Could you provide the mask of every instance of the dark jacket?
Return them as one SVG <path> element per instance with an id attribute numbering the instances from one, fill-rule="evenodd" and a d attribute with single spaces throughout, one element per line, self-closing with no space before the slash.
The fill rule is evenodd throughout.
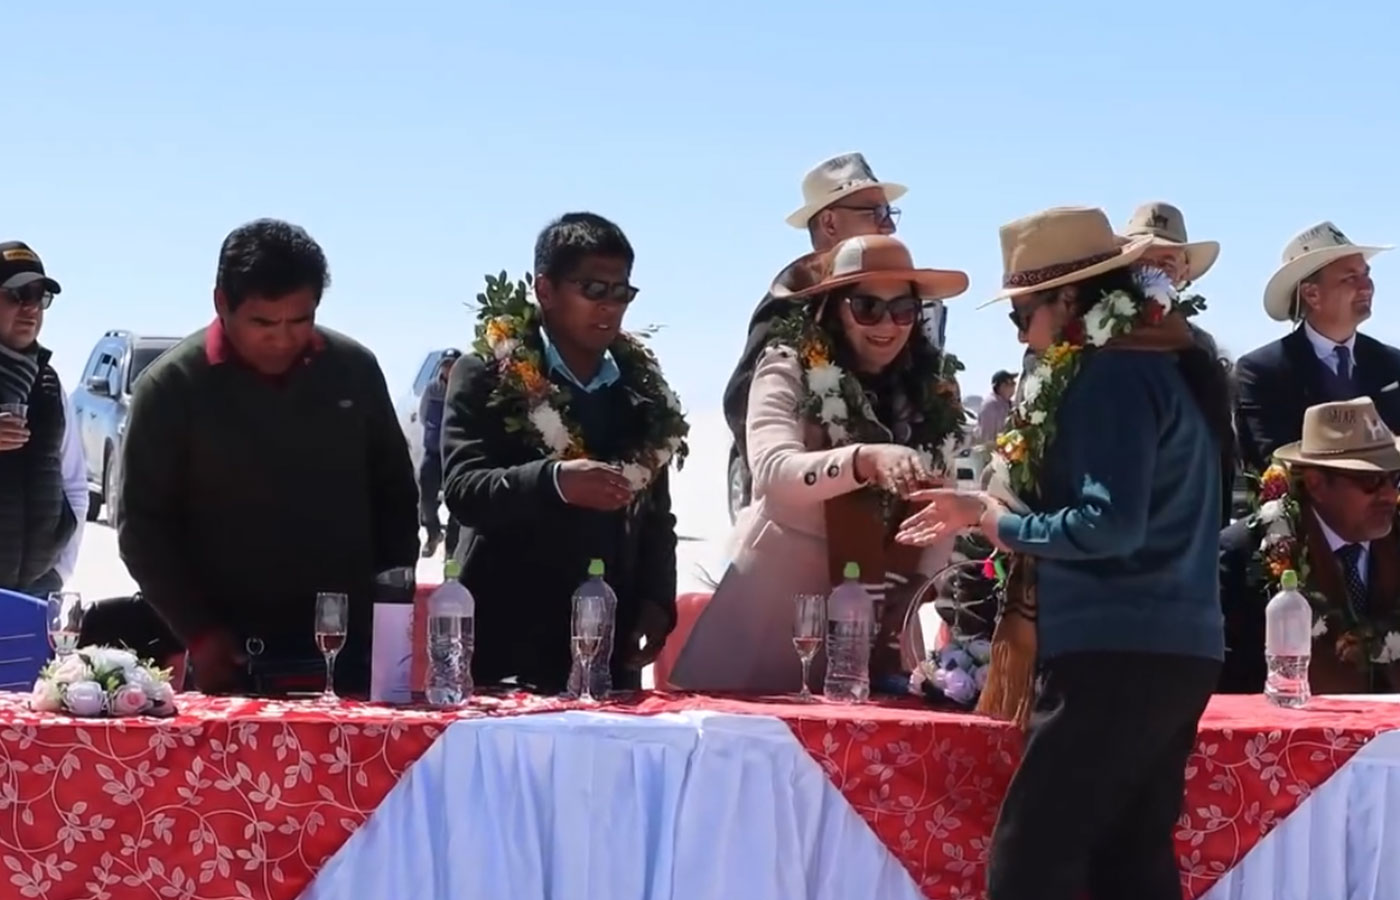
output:
<path id="1" fill-rule="evenodd" d="M 446 385 L 440 378 L 435 376 L 424 389 L 420 401 L 419 417 L 423 428 L 423 446 L 426 453 L 441 454 L 441 432 Z"/>
<path id="2" fill-rule="evenodd" d="M 794 301 L 777 298 L 770 293 L 761 300 L 750 319 L 744 348 L 724 390 L 722 402 L 725 417 L 741 460 L 747 460 L 745 436 L 749 392 L 755 366 L 770 340 L 770 331 L 773 320 L 786 314 L 799 304 Z"/>
<path id="3" fill-rule="evenodd" d="M 1037 558 L 1038 648 L 1042 660 L 1077 652 L 1171 653 L 1220 660 L 1224 654 L 1217 574 L 1221 455 L 1217 440 L 1180 371 L 1176 354 L 1107 348 L 1087 353 L 1057 412 L 1055 437 L 1044 454 L 1037 513 L 1001 515 L 997 532 L 1004 546 Z"/>
<path id="4" fill-rule="evenodd" d="M 626 510 L 607 514 L 568 505 L 559 496 L 553 476 L 556 465 L 518 431 L 508 431 L 501 408 L 490 403 L 498 379 L 495 366 L 469 354 L 455 365 L 447 389 L 443 426 L 444 502 L 463 530 L 455 555 L 463 564 L 462 580 L 476 598 L 476 640 L 472 668 L 478 684 L 494 684 L 511 677 L 547 692 L 563 689 L 570 667 L 571 595 L 585 579 L 590 558 L 602 558 L 606 567 L 606 579 L 618 595 L 615 652 L 636 626 L 642 606 L 650 605 L 674 627 L 676 579 L 676 535 L 667 474 L 663 470 Z M 587 395 L 572 390 L 571 405 L 591 404 L 589 415 L 575 415 L 592 458 L 611 461 L 636 444 L 646 421 L 624 386 L 629 376 L 624 367 L 620 382 Z M 615 653 L 612 667 L 615 687 L 640 687 L 639 674 L 623 670 Z"/>
<path id="5" fill-rule="evenodd" d="M 39 373 L 27 399 L 30 440 L 20 449 L 0 452 L 0 588 L 34 594 L 41 579 L 53 587 L 52 571 L 77 528 L 77 519 L 67 501 L 62 478 L 62 448 L 66 423 L 62 388 L 55 370 L 49 365 L 49 350 L 39 350 Z"/>
<path id="6" fill-rule="evenodd" d="M 1301 326 L 1288 335 L 1242 356 L 1233 367 L 1238 390 L 1235 418 L 1243 464 L 1257 473 L 1269 465 L 1273 452 L 1281 446 L 1300 439 L 1303 414 L 1308 407 L 1330 400 L 1322 393 L 1322 365 Z M 1400 431 L 1400 355 L 1400 350 L 1358 333 L 1354 346 L 1354 368 L 1360 396 L 1368 396 L 1374 401 L 1380 416 L 1392 431 Z"/>
<path id="7" fill-rule="evenodd" d="M 133 397 L 125 437 L 119 544 L 123 560 L 146 598 L 183 642 L 215 629 L 265 640 L 269 653 L 320 658 L 312 640 L 315 594 L 324 591 L 349 593 L 351 614 L 344 664 L 365 659 L 369 641 L 374 574 L 389 568 L 416 565 L 418 546 L 417 489 L 408 450 L 376 359 L 362 344 L 320 328 L 325 346 L 275 384 L 236 361 L 212 363 L 207 356 L 204 330 L 193 335 L 155 361 L 140 380 Z"/>

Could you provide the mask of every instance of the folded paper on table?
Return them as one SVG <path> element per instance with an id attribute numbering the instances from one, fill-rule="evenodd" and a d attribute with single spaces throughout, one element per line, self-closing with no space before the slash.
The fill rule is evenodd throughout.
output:
<path id="1" fill-rule="evenodd" d="M 373 624 L 370 695 L 370 701 L 405 704 L 412 702 L 412 662 L 414 646 L 414 628 L 417 604 L 389 603 L 375 603 L 373 610 Z"/>

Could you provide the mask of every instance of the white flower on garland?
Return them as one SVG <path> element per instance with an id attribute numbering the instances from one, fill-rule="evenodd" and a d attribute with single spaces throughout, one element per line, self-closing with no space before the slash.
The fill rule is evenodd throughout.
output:
<path id="1" fill-rule="evenodd" d="M 1134 271 L 1134 279 L 1137 286 L 1148 300 L 1154 300 L 1161 304 L 1165 311 L 1171 311 L 1179 300 L 1179 295 L 1166 272 L 1153 265 L 1138 266 Z"/>
<path id="2" fill-rule="evenodd" d="M 1259 522 L 1267 524 L 1272 523 L 1283 518 L 1285 512 L 1283 500 L 1279 499 L 1274 499 L 1261 505 L 1258 512 Z"/>
<path id="3" fill-rule="evenodd" d="M 498 362 L 509 359 L 520 347 L 520 343 L 518 339 L 514 338 L 505 338 L 497 342 L 492 346 L 492 350 L 494 357 Z"/>
<path id="4" fill-rule="evenodd" d="M 833 365 L 828 364 L 810 368 L 807 373 L 807 381 L 810 392 L 818 396 L 824 396 L 839 393 L 843 373 L 841 369 Z"/>
<path id="5" fill-rule="evenodd" d="M 1386 634 L 1383 644 L 1378 653 L 1373 657 L 1373 661 L 1380 664 L 1388 664 L 1400 660 L 1400 632 L 1393 631 Z"/>
<path id="6" fill-rule="evenodd" d="M 1040 373 L 1041 366 L 1037 365 L 1024 378 L 1022 383 L 1021 406 L 1028 407 L 1033 404 L 1044 384 L 1044 375 Z"/>
<path id="7" fill-rule="evenodd" d="M 1311 637 L 1315 638 L 1321 637 L 1328 633 L 1328 625 L 1324 617 L 1318 617 L 1312 626 Z"/>
<path id="8" fill-rule="evenodd" d="M 822 421 L 829 425 L 844 422 L 847 417 L 847 406 L 844 400 L 838 395 L 827 394 L 821 398 L 821 406 L 819 414 Z"/>
<path id="9" fill-rule="evenodd" d="M 559 411 L 553 406 L 542 403 L 531 408 L 529 412 L 529 421 L 549 450 L 556 455 L 564 453 L 570 447 L 570 435 Z"/>
<path id="10" fill-rule="evenodd" d="M 645 488 L 650 482 L 653 476 L 652 470 L 639 464 L 630 462 L 623 465 L 622 473 L 634 491 L 639 491 Z M 666 464 L 663 460 L 657 468 Z"/>

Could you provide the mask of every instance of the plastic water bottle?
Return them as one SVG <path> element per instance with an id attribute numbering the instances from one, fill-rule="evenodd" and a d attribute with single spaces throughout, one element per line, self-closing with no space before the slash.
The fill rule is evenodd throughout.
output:
<path id="1" fill-rule="evenodd" d="M 425 692 L 428 703 L 439 708 L 458 705 L 471 694 L 473 686 L 470 671 L 471 654 L 474 648 L 474 598 L 460 580 L 460 564 L 455 560 L 448 560 L 444 567 L 444 581 L 428 599 L 427 637 L 428 667 Z"/>
<path id="2" fill-rule="evenodd" d="M 575 590 L 571 604 L 576 605 L 584 595 L 602 596 L 604 604 L 603 628 L 600 645 L 591 663 L 591 693 L 596 697 L 603 697 L 612 690 L 611 661 L 614 643 L 617 598 L 613 590 L 604 578 L 605 566 L 603 560 L 594 558 L 590 561 L 587 579 Z M 576 660 L 571 667 L 568 683 L 568 692 L 576 696 L 581 693 L 582 681 L 582 669 Z"/>
<path id="3" fill-rule="evenodd" d="M 1297 589 L 1298 581 L 1296 571 L 1286 570 L 1280 578 L 1280 590 L 1268 603 L 1265 613 L 1266 624 L 1265 649 L 1267 672 L 1265 695 L 1276 706 L 1291 708 L 1303 707 L 1310 698 L 1309 669 L 1312 640 L 1313 613 L 1308 601 Z"/>
<path id="4" fill-rule="evenodd" d="M 859 581 L 860 571 L 858 563 L 848 562 L 843 569 L 844 581 L 833 590 L 828 600 L 827 665 L 824 686 L 825 699 L 835 702 L 863 702 L 868 699 L 870 690 L 869 665 L 874 618 L 872 597 Z"/>

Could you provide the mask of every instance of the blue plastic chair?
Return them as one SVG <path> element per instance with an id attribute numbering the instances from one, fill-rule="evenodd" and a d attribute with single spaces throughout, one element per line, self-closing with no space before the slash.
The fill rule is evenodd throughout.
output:
<path id="1" fill-rule="evenodd" d="M 0 690 L 27 692 L 31 690 L 40 671 L 50 658 L 47 630 L 47 603 L 31 596 L 0 589 Z"/>

